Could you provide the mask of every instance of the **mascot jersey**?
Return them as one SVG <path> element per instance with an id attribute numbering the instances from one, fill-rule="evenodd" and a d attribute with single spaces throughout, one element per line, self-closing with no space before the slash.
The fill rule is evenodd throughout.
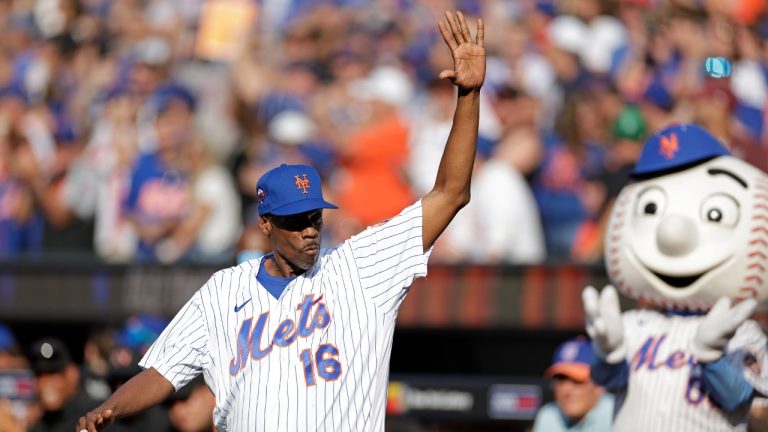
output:
<path id="1" fill-rule="evenodd" d="M 723 357 L 714 363 L 698 364 L 688 347 L 705 313 L 719 297 L 727 296 L 735 301 L 751 297 L 762 300 L 768 295 L 768 178 L 762 171 L 730 155 L 720 142 L 702 128 L 694 125 L 675 125 L 658 132 L 647 141 L 633 173 L 634 181 L 623 189 L 613 210 L 606 238 L 605 257 L 610 280 L 623 293 L 655 308 L 646 310 L 631 310 L 622 315 L 627 362 L 611 365 L 600 359 L 593 367 L 594 380 L 617 394 L 614 429 L 618 431 L 719 431 L 746 430 L 747 415 L 754 393 L 766 395 L 768 370 L 766 338 L 756 322 L 748 320 L 742 324 L 726 345 Z"/>

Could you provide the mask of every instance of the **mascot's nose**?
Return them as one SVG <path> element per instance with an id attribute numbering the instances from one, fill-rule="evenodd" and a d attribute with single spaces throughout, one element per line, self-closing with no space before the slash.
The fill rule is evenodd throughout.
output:
<path id="1" fill-rule="evenodd" d="M 684 216 L 671 214 L 664 217 L 661 221 L 657 229 L 657 245 L 660 251 L 666 255 L 671 256 L 679 256 L 687 254 L 697 246 L 698 240 L 698 233 L 695 222 Z"/>

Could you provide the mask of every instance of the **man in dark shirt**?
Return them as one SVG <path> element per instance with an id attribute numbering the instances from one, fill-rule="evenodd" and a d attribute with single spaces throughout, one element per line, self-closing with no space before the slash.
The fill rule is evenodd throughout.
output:
<path id="1" fill-rule="evenodd" d="M 94 408 L 98 403 L 90 399 L 82 389 L 80 383 L 80 374 L 78 366 L 72 360 L 69 352 L 63 342 L 54 338 L 44 338 L 34 343 L 31 347 L 29 354 L 30 365 L 36 375 L 36 384 L 40 407 L 44 410 L 40 421 L 31 428 L 31 432 L 71 432 L 73 422 L 76 422 L 83 411 Z"/>
<path id="2" fill-rule="evenodd" d="M 214 431 L 213 415 L 213 411 L 215 407 L 215 397 L 207 385 L 202 375 L 200 375 L 170 396 L 165 404 L 168 408 L 169 416 L 174 432 L 209 432 Z"/>

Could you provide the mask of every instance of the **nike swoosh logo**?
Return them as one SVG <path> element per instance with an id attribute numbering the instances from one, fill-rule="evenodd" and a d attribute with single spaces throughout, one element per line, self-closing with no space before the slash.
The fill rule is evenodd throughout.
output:
<path id="1" fill-rule="evenodd" d="M 238 312 L 246 305 L 252 300 L 250 299 L 249 299 L 242 304 L 238 306 L 237 304 L 234 308 L 234 312 L 236 313 Z"/>

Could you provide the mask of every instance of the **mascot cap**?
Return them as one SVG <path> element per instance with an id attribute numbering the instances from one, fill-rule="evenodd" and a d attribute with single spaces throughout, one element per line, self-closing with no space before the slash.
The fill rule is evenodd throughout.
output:
<path id="1" fill-rule="evenodd" d="M 731 154 L 718 139 L 701 127 L 693 124 L 677 124 L 668 127 L 652 135 L 646 142 L 631 176 L 645 176 L 663 172 L 668 172 L 721 156 Z"/>

